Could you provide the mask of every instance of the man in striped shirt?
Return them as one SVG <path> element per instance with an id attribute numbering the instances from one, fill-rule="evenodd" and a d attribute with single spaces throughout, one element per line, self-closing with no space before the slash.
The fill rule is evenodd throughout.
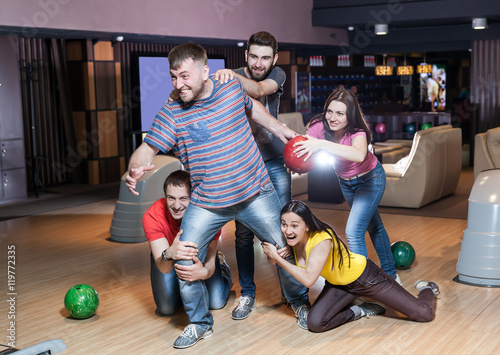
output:
<path id="1" fill-rule="evenodd" d="M 180 240 L 194 242 L 198 248 L 198 257 L 202 262 L 205 258 L 208 244 L 219 229 L 229 221 L 236 220 L 246 225 L 262 240 L 284 249 L 286 243 L 280 229 L 280 202 L 253 138 L 247 117 L 264 127 L 284 142 L 297 134 L 270 116 L 262 105 L 248 96 L 238 80 L 232 80 L 225 84 L 217 82 L 209 74 L 206 52 L 201 46 L 189 42 L 175 47 L 169 54 L 170 71 L 174 88 L 179 91 L 180 100 L 167 104 L 160 109 L 144 141 L 131 157 L 126 179 L 129 190 L 135 194 L 136 183 L 145 172 L 154 168 L 150 163 L 159 150 L 166 152 L 172 150 L 191 175 L 192 189 L 191 202 L 184 215 L 181 227 L 183 233 Z M 185 348 L 196 344 L 199 340 L 212 335 L 213 318 L 208 308 L 207 291 L 203 282 L 189 282 L 178 279 L 183 302 L 191 323 L 177 339 L 173 346 L 177 348 Z M 304 323 L 309 305 L 307 289 L 278 266 L 278 274 L 284 295 L 295 308 L 304 310 L 298 313 L 299 325 Z M 192 260 L 178 260 L 179 264 L 191 265 Z M 289 255 L 288 260 L 293 264 L 293 260 Z"/>

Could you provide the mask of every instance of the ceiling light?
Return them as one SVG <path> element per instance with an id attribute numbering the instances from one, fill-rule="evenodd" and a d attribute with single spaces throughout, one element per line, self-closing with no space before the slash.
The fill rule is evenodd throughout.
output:
<path id="1" fill-rule="evenodd" d="M 242 47 L 246 44 L 243 42 L 238 42 L 237 45 L 238 47 Z"/>
<path id="2" fill-rule="evenodd" d="M 409 65 L 406 65 L 406 53 L 404 56 L 404 65 L 402 66 L 398 66 L 397 69 L 397 75 L 411 75 L 414 73 L 414 69 L 413 66 Z"/>
<path id="3" fill-rule="evenodd" d="M 398 66 L 397 69 L 397 75 L 411 75 L 414 73 L 414 69 L 413 66 L 409 65 L 405 65 L 403 66 Z"/>
<path id="4" fill-rule="evenodd" d="M 386 35 L 388 32 L 388 25 L 386 24 L 375 24 L 374 28 L 376 36 L 377 35 Z"/>
<path id="5" fill-rule="evenodd" d="M 380 76 L 389 76 L 393 75 L 393 67 L 385 65 L 381 66 L 376 66 L 375 69 L 375 75 Z"/>
<path id="6" fill-rule="evenodd" d="M 427 74 L 432 72 L 432 65 L 426 63 L 426 56 L 424 53 L 424 59 L 423 63 L 419 64 L 417 67 L 417 73 L 420 74 Z"/>
<path id="7" fill-rule="evenodd" d="M 385 61 L 386 57 L 386 54 L 384 54 L 383 57 L 383 65 L 379 66 L 381 65 L 375 67 L 375 75 L 380 76 L 389 76 L 393 75 L 393 67 L 391 66 L 386 65 Z"/>
<path id="8" fill-rule="evenodd" d="M 350 31 L 354 31 L 354 26 L 349 26 L 348 29 Z"/>
<path id="9" fill-rule="evenodd" d="M 427 74 L 432 72 L 432 65 L 424 62 L 417 66 L 417 73 L 420 74 Z"/>
<path id="10" fill-rule="evenodd" d="M 124 39 L 124 37 L 120 35 L 119 35 L 115 37 L 116 38 L 112 40 L 111 43 L 113 47 L 118 43 L 122 42 Z"/>
<path id="11" fill-rule="evenodd" d="M 476 30 L 480 30 L 485 29 L 488 27 L 487 20 L 486 18 L 473 18 L 472 21 L 472 28 Z"/>

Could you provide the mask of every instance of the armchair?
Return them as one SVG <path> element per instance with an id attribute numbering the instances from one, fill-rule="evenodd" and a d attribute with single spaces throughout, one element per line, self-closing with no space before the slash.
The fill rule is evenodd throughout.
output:
<path id="1" fill-rule="evenodd" d="M 461 128 L 454 128 L 450 125 L 444 125 L 416 132 L 409 155 L 395 164 L 383 164 L 387 179 L 385 192 L 380 203 L 381 206 L 415 208 L 421 207 L 453 193 L 457 186 L 461 171 Z"/>
<path id="2" fill-rule="evenodd" d="M 488 132 L 476 134 L 475 138 L 474 153 L 474 179 L 482 171 L 491 169 L 500 168 L 500 127 L 499 127 L 488 130 Z"/>

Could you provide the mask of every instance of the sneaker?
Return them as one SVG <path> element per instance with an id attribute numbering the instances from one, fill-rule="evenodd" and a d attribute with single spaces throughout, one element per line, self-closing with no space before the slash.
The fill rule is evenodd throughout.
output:
<path id="1" fill-rule="evenodd" d="M 174 349 L 175 348 L 181 349 L 190 347 L 196 344 L 199 340 L 208 338 L 213 335 L 212 329 L 204 330 L 200 327 L 193 324 L 189 324 L 189 325 L 185 327 L 182 333 L 175 341 L 173 345 Z"/>
<path id="2" fill-rule="evenodd" d="M 309 303 L 306 303 L 297 308 L 293 307 L 293 304 L 291 309 L 295 312 L 295 316 L 297 317 L 298 326 L 303 329 L 308 330 L 307 320 L 308 312 L 311 307 Z"/>
<path id="3" fill-rule="evenodd" d="M 361 311 L 360 317 L 370 318 L 370 316 L 381 315 L 385 313 L 386 309 L 382 306 L 378 304 L 374 303 L 366 302 L 361 303 L 363 304 L 358 305 Z"/>
<path id="4" fill-rule="evenodd" d="M 236 308 L 232 311 L 232 319 L 236 320 L 240 320 L 244 319 L 248 317 L 250 312 L 256 308 L 256 305 L 255 298 L 246 296 L 242 296 L 236 300 L 236 304 L 237 304 Z"/>
<path id="5" fill-rule="evenodd" d="M 219 251 L 218 253 L 219 261 L 221 272 L 228 280 L 231 280 L 231 285 L 232 283 L 232 277 L 229 266 L 228 265 L 226 261 L 225 257 L 223 253 Z"/>
<path id="6" fill-rule="evenodd" d="M 431 289 L 436 296 L 439 295 L 439 286 L 433 281 L 418 280 L 415 284 L 415 288 L 419 291 L 421 291 L 426 288 L 427 288 Z"/>
<path id="7" fill-rule="evenodd" d="M 402 286 L 403 286 L 402 282 L 398 274 L 396 273 L 394 277 L 393 275 L 393 277 L 398 284 Z"/>

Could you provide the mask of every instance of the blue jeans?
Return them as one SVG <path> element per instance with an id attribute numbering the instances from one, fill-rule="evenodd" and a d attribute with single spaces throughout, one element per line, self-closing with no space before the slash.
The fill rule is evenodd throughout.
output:
<path id="1" fill-rule="evenodd" d="M 365 234 L 368 231 L 373 244 L 381 264 L 381 268 L 390 276 L 396 276 L 396 271 L 395 264 L 388 235 L 381 218 L 377 210 L 377 208 L 385 190 L 386 180 L 385 171 L 379 162 L 377 166 L 371 171 L 366 174 L 349 181 L 339 178 L 340 186 L 344 197 L 351 209 L 346 227 L 346 237 L 351 251 L 361 255 L 368 256 Z"/>
<path id="2" fill-rule="evenodd" d="M 280 223 L 280 205 L 278 197 L 272 182 L 270 182 L 262 186 L 259 193 L 243 202 L 229 207 L 212 209 L 204 208 L 191 204 L 188 207 L 184 215 L 181 226 L 183 233 L 180 237 L 181 241 L 192 241 L 198 245 L 198 258 L 203 262 L 206 256 L 207 246 L 217 231 L 223 227 L 228 221 L 236 220 L 249 227 L 256 236 L 262 241 L 266 241 L 274 245 L 278 244 L 281 249 L 287 243 L 281 232 Z M 208 293 L 204 283 L 198 281 L 190 282 L 179 279 L 180 292 L 185 309 L 189 317 L 190 322 L 206 330 L 211 329 L 214 321 L 208 307 Z M 282 291 L 289 302 L 298 307 L 308 302 L 308 289 L 297 281 L 280 267 L 278 267 L 278 274 Z M 189 260 L 180 260 L 176 263 L 189 265 L 193 262 Z M 288 261 L 294 264 L 294 260 L 291 256 Z"/>
<path id="3" fill-rule="evenodd" d="M 167 273 L 162 273 L 158 268 L 151 254 L 150 260 L 151 264 L 150 271 L 151 282 L 154 300 L 157 307 L 158 312 L 163 315 L 170 315 L 174 313 L 181 304 L 181 298 L 178 279 L 175 269 Z M 209 279 L 204 281 L 208 291 L 209 299 L 209 305 L 210 309 L 220 309 L 226 304 L 232 284 L 232 280 L 230 271 L 226 264 L 221 266 L 218 255 L 216 255 L 215 269 L 214 273 Z"/>
<path id="4" fill-rule="evenodd" d="M 239 283 L 241 287 L 241 296 L 255 297 L 256 286 L 254 282 L 254 245 L 253 241 L 254 237 L 254 233 L 242 223 L 235 221 L 236 228 L 235 233 L 235 247 L 238 271 L 239 275 Z M 284 158 L 281 156 L 267 161 L 266 160 L 265 165 L 271 180 L 275 188 L 279 198 L 281 207 L 291 200 L 291 175 L 284 166 Z"/>

